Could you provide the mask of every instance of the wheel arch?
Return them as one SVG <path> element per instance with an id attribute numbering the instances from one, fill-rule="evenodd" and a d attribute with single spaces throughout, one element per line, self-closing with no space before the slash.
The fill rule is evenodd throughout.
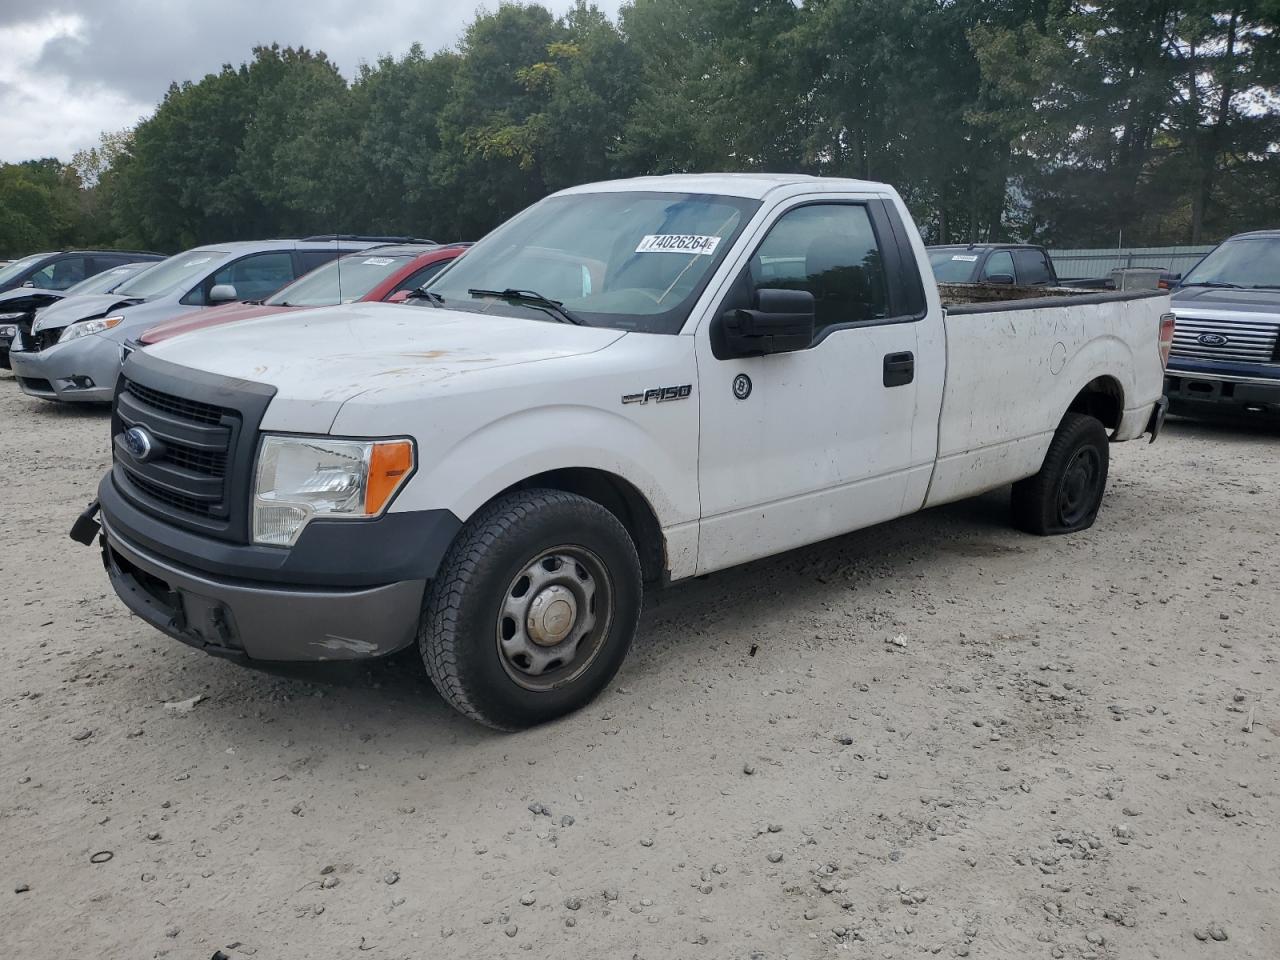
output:
<path id="1" fill-rule="evenodd" d="M 1091 416 L 1098 420 L 1112 433 L 1119 429 L 1124 415 L 1124 389 L 1118 378 L 1109 374 L 1103 374 L 1086 383 L 1075 395 L 1068 407 L 1066 413 L 1079 413 Z"/>
<path id="2" fill-rule="evenodd" d="M 635 544 L 645 583 L 666 579 L 669 570 L 665 537 L 654 509 L 639 489 L 621 476 L 602 469 L 587 467 L 563 467 L 537 473 L 508 486 L 493 498 L 518 490 L 539 488 L 558 490 L 584 497 L 609 510 L 625 528 Z"/>

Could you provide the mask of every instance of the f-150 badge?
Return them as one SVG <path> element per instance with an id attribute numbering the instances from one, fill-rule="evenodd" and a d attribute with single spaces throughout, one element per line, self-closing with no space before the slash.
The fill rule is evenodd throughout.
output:
<path id="1" fill-rule="evenodd" d="M 651 402 L 663 402 L 686 399 L 692 394 L 692 384 L 648 389 L 641 393 L 622 395 L 622 404 L 643 404 Z"/>

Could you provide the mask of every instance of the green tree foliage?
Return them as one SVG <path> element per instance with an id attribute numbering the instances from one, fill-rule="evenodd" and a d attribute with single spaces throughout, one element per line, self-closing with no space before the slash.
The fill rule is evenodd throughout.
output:
<path id="1" fill-rule="evenodd" d="M 608 177 L 710 170 L 773 170 L 885 180 L 899 187 L 930 240 L 1033 239 L 1063 246 L 1200 242 L 1280 220 L 1280 0 L 772 0 L 630 0 L 614 22 L 584 0 L 561 17 L 534 3 L 504 3 L 477 16 L 456 48 L 428 55 L 421 45 L 358 67 L 350 83 L 321 52 L 278 46 L 254 48 L 250 61 L 171 88 L 150 118 L 72 159 L 0 167 L 0 249 L 12 253 L 82 241 L 174 250 L 204 241 L 338 231 L 474 238 L 551 190 Z"/>
<path id="2" fill-rule="evenodd" d="M 0 254 L 7 258 L 21 256 L 38 250 L 55 249 L 73 243 L 82 232 L 81 185 L 76 173 L 55 159 L 46 159 L 0 165 Z"/>

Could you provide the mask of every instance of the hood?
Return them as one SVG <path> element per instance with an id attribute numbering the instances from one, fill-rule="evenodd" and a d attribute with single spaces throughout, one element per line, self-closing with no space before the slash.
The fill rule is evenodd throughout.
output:
<path id="1" fill-rule="evenodd" d="M 297 310 L 284 315 L 258 318 L 210 330 L 198 330 L 145 349 L 159 359 L 216 374 L 268 384 L 278 389 L 268 414 L 271 428 L 326 432 L 344 402 L 364 392 L 381 387 L 420 390 L 423 394 L 463 377 L 474 377 L 488 370 L 595 352 L 618 340 L 625 332 L 611 329 L 582 327 L 548 321 L 385 303 L 356 303 L 340 306 Z"/>
<path id="2" fill-rule="evenodd" d="M 94 294 L 90 295 L 67 297 L 41 310 L 33 325 L 33 332 L 59 329 L 79 321 L 105 316 L 114 308 L 128 304 L 130 300 L 111 294 Z"/>
<path id="3" fill-rule="evenodd" d="M 29 313 L 47 306 L 66 297 L 63 292 L 40 288 L 20 287 L 0 292 L 0 315 L 11 313 Z"/>
<path id="4" fill-rule="evenodd" d="M 197 330 L 295 310 L 300 308 L 281 306 L 267 306 L 260 304 L 235 303 L 201 310 L 193 316 L 184 316 L 165 321 L 149 328 L 137 338 L 144 345 L 155 344 L 179 335 Z"/>
<path id="5" fill-rule="evenodd" d="M 1203 311 L 1212 311 L 1216 313 L 1265 314 L 1280 315 L 1280 290 L 1260 290 L 1198 287 L 1189 287 L 1176 290 L 1172 297 L 1172 302 L 1175 312 L 1190 315 Z"/>

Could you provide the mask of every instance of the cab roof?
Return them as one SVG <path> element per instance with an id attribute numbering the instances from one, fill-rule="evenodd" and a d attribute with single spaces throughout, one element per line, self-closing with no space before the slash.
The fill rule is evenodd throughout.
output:
<path id="1" fill-rule="evenodd" d="M 703 174 L 676 174 L 640 177 L 586 184 L 561 191 L 556 195 L 637 191 L 722 195 L 761 200 L 774 191 L 850 192 L 892 194 L 893 190 L 885 184 L 851 179 L 780 173 L 707 173 Z"/>
<path id="2" fill-rule="evenodd" d="M 235 241 L 201 244 L 179 252 L 183 254 L 199 251 L 223 253 L 241 253 L 276 250 L 332 250 L 336 248 L 343 251 L 359 252 L 379 245 L 369 241 L 343 240 L 320 240 L 272 239 L 270 240 Z"/>

